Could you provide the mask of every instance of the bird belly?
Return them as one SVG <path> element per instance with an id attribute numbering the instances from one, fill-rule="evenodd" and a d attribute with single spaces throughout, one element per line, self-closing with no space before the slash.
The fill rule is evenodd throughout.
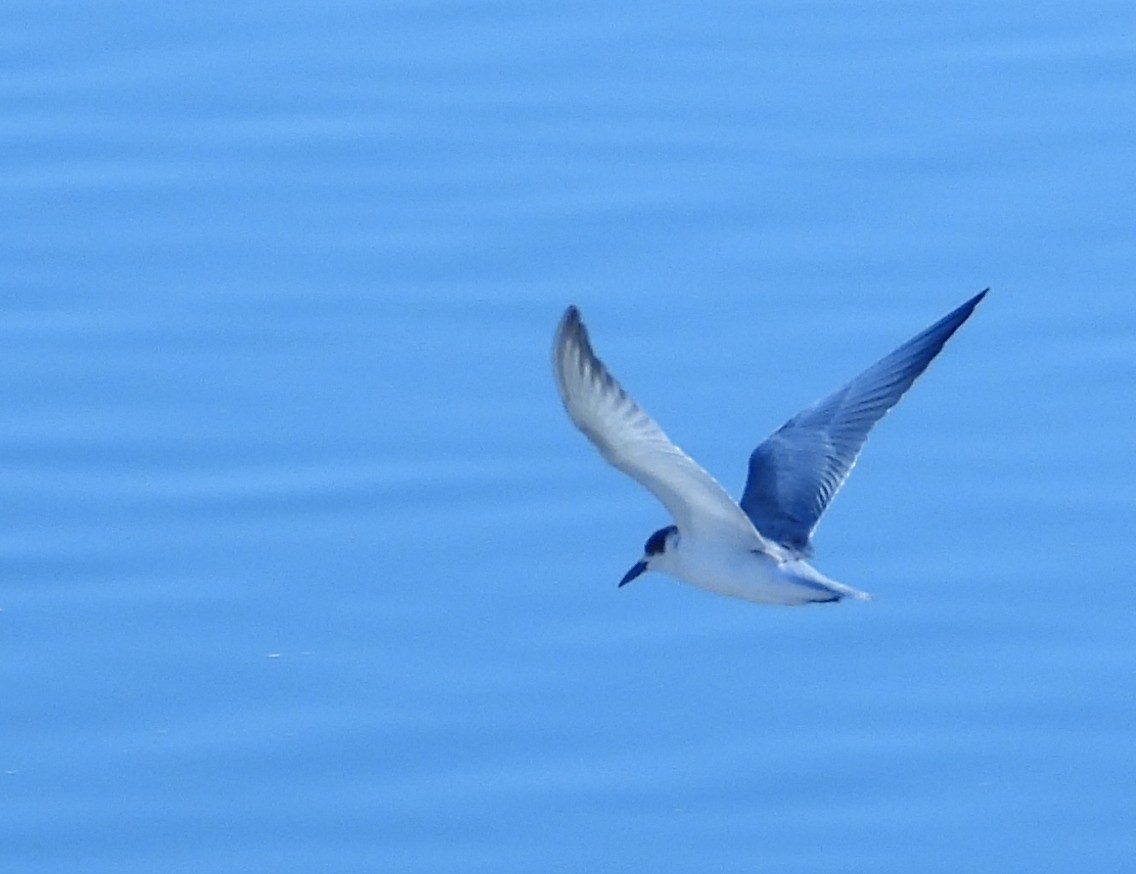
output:
<path id="1" fill-rule="evenodd" d="M 686 541 L 673 557 L 674 561 L 664 570 L 684 582 L 721 594 L 759 603 L 790 606 L 819 602 L 835 601 L 848 596 L 864 598 L 865 594 L 828 579 L 805 562 L 797 560 L 781 561 L 763 552 L 703 547 Z"/>

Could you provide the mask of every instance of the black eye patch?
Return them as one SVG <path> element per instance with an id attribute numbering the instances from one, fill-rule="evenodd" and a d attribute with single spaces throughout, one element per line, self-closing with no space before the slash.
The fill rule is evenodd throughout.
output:
<path id="1" fill-rule="evenodd" d="M 659 554 L 664 551 L 666 538 L 673 532 L 677 532 L 677 526 L 671 525 L 654 532 L 648 539 L 645 544 L 644 551 L 648 556 Z"/>

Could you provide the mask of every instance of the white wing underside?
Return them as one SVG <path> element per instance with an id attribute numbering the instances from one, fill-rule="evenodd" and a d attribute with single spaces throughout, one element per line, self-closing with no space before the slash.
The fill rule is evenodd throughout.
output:
<path id="1" fill-rule="evenodd" d="M 554 340 L 553 361 L 557 385 L 568 415 L 608 461 L 652 492 L 671 514 L 681 534 L 693 538 L 731 542 L 740 547 L 778 554 L 781 550 L 759 534 L 748 517 L 715 480 L 666 436 L 657 423 L 632 399 L 594 353 L 577 309 L 569 306 L 561 321 Z"/>

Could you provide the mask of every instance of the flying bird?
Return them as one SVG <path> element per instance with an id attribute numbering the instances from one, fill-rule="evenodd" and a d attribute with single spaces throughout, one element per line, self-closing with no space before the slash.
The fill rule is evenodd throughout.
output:
<path id="1" fill-rule="evenodd" d="M 567 414 L 610 464 L 632 477 L 659 499 L 675 522 L 651 534 L 644 545 L 644 553 L 618 584 L 622 587 L 648 570 L 660 571 L 685 582 L 724 595 L 767 604 L 786 605 L 837 601 L 845 598 L 868 599 L 872 596 L 824 576 L 806 560 L 812 556 L 811 536 L 822 514 L 849 474 L 872 428 L 899 400 L 986 295 L 986 289 L 858 375 L 842 388 L 798 413 L 765 440 L 751 453 L 747 480 L 740 502 L 735 502 L 709 473 L 677 446 L 625 390 L 594 352 L 578 308 L 569 306 L 556 330 L 552 357 L 556 383 Z"/>

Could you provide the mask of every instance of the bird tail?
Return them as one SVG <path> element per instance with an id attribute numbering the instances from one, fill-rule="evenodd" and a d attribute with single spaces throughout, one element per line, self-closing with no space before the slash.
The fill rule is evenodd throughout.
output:
<path id="1" fill-rule="evenodd" d="M 830 585 L 839 593 L 841 598 L 848 597 L 858 600 L 869 601 L 874 600 L 874 596 L 869 593 L 843 584 L 830 581 Z"/>
<path id="2" fill-rule="evenodd" d="M 837 601 L 847 597 L 858 600 L 872 600 L 873 596 L 868 593 L 840 583 L 825 576 L 806 562 L 797 560 L 783 566 L 788 572 L 795 583 L 807 587 L 815 592 L 817 597 L 809 599 L 815 601 Z"/>

